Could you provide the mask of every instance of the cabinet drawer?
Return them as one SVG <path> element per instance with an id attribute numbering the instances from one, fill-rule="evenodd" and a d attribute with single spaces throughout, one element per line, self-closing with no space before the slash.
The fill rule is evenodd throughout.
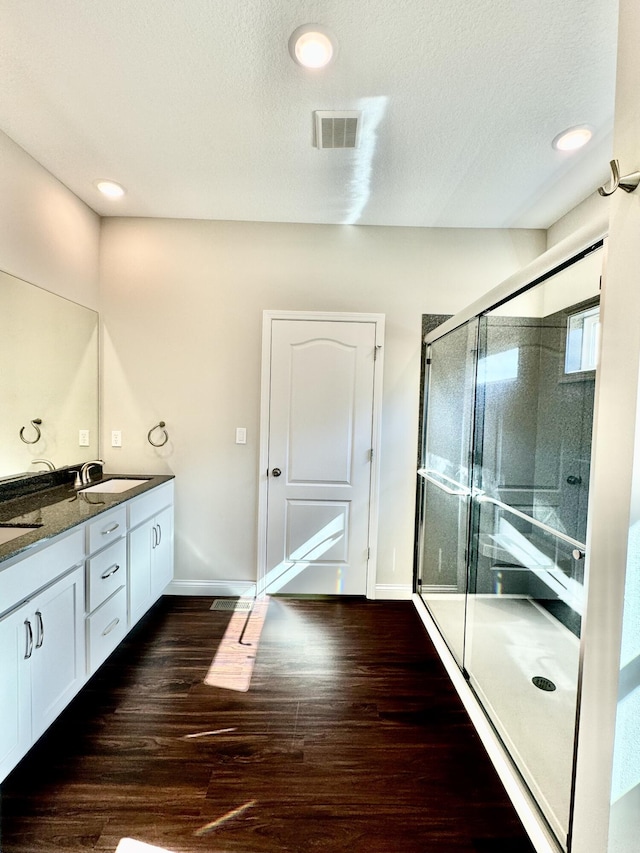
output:
<path id="1" fill-rule="evenodd" d="M 88 526 L 88 552 L 91 554 L 99 550 L 119 538 L 126 533 L 126 506 L 121 506 L 116 509 L 102 515 L 95 521 Z"/>
<path id="2" fill-rule="evenodd" d="M 124 637 L 127 631 L 126 600 L 126 587 L 123 586 L 110 598 L 101 605 L 92 615 L 87 618 L 88 628 L 88 646 L 89 671 L 92 675 L 110 653 L 114 650 Z"/>
<path id="3" fill-rule="evenodd" d="M 129 528 L 135 527 L 153 516 L 173 502 L 173 482 L 168 482 L 148 492 L 137 498 L 132 499 L 128 504 L 129 510 Z"/>
<path id="4" fill-rule="evenodd" d="M 0 571 L 0 614 L 12 608 L 54 580 L 75 565 L 81 564 L 84 560 L 84 530 L 78 529 L 71 533 L 63 536 L 33 555 L 21 559 Z"/>
<path id="5" fill-rule="evenodd" d="M 121 586 L 126 583 L 127 567 L 127 559 L 126 538 L 121 538 L 87 561 L 87 611 L 92 612 L 104 601 Z"/>

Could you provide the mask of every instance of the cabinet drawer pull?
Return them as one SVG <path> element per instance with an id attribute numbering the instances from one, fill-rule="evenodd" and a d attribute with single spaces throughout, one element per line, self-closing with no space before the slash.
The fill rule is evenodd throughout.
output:
<path id="1" fill-rule="evenodd" d="M 37 625 L 38 631 L 36 643 L 35 647 L 37 649 L 42 647 L 44 640 L 44 627 L 42 615 L 40 611 L 36 611 Z"/>
<path id="2" fill-rule="evenodd" d="M 118 529 L 120 525 L 116 521 L 116 523 L 112 525 L 112 526 L 101 531 L 101 535 L 107 535 L 113 532 L 117 529 Z"/>
<path id="3" fill-rule="evenodd" d="M 111 567 L 101 574 L 101 579 L 106 579 L 116 573 L 120 568 L 120 564 L 113 564 Z"/>
<path id="4" fill-rule="evenodd" d="M 26 627 L 27 631 L 26 633 L 27 637 L 27 641 L 24 659 L 28 659 L 31 657 L 33 649 L 33 634 L 30 622 L 27 618 L 24 623 Z"/>
<path id="5" fill-rule="evenodd" d="M 120 623 L 120 618 L 116 617 L 102 632 L 102 636 L 106 636 Z"/>

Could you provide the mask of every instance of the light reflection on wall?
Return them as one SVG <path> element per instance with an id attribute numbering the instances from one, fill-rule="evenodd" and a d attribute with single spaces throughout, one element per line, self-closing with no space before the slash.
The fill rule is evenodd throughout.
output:
<path id="1" fill-rule="evenodd" d="M 500 381 L 511 380 L 517 379 L 518 375 L 519 361 L 519 347 L 504 351 L 492 354 L 478 360 L 478 384 L 487 384 Z"/>
<path id="2" fill-rule="evenodd" d="M 635 812 L 640 804 L 640 521 L 635 521 L 629 532 L 626 582 L 620 667 L 620 679 L 614 752 L 612 796 L 612 803 L 617 803 L 624 812 Z"/>

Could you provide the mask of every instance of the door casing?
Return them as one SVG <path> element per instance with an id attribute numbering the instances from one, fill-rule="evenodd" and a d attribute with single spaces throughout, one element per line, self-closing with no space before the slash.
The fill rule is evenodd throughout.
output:
<path id="1" fill-rule="evenodd" d="M 267 515 L 269 446 L 269 420 L 271 369 L 271 335 L 272 321 L 277 320 L 348 322 L 366 322 L 375 324 L 376 354 L 373 394 L 371 477 L 369 499 L 369 554 L 367 574 L 366 594 L 368 599 L 375 599 L 377 559 L 380 459 L 380 437 L 381 431 L 385 314 L 356 313 L 264 310 L 263 315 L 260 425 L 258 530 L 257 571 L 257 592 L 264 592 L 264 578 L 266 574 Z"/>

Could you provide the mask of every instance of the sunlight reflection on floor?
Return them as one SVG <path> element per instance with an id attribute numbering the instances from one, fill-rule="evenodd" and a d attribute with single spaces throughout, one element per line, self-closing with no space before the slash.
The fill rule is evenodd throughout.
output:
<path id="1" fill-rule="evenodd" d="M 162 848 L 129 838 L 122 838 L 118 844 L 115 853 L 173 853 L 166 848 Z"/>
<path id="2" fill-rule="evenodd" d="M 230 811 L 224 815 L 202 827 L 194 833 L 197 836 L 202 836 L 214 830 L 230 820 L 240 816 L 246 811 L 256 804 L 257 800 L 251 800 L 242 805 L 237 808 Z"/>
<path id="3" fill-rule="evenodd" d="M 259 643 L 269 603 L 269 596 L 255 600 L 250 614 L 240 611 L 233 613 L 204 681 L 205 685 L 244 692 L 249 690 Z"/>

